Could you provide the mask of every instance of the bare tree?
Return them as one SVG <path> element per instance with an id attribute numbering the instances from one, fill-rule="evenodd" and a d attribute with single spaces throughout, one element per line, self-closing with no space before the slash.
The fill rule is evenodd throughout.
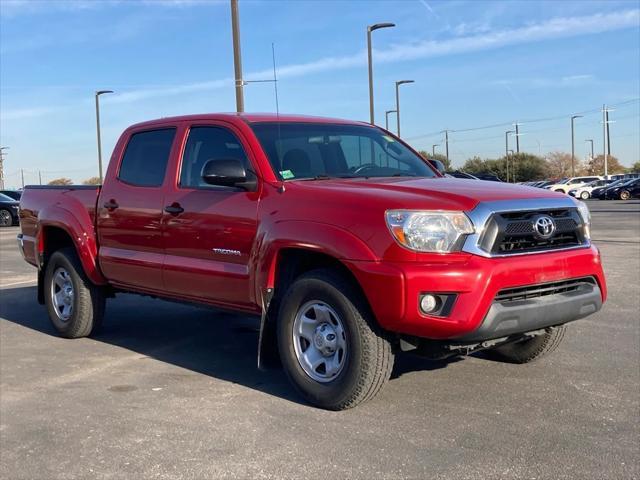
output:
<path id="1" fill-rule="evenodd" d="M 58 178 L 50 181 L 49 180 L 48 185 L 60 185 L 64 186 L 73 184 L 72 180 L 68 178 L 62 177 L 63 178 Z"/>

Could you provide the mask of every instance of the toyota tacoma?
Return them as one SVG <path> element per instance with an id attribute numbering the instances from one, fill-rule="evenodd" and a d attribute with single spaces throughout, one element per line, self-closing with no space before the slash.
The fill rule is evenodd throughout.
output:
<path id="1" fill-rule="evenodd" d="M 123 291 L 217 307 L 259 316 L 258 366 L 279 360 L 292 384 L 311 404 L 332 410 L 346 409 L 374 397 L 390 377 L 395 353 L 411 350 L 437 359 L 486 349 L 492 355 L 513 363 L 527 363 L 555 349 L 565 333 L 565 324 L 599 311 L 606 298 L 606 286 L 598 249 L 590 243 L 590 214 L 584 203 L 559 193 L 511 184 L 447 178 L 399 138 L 384 129 L 360 122 L 289 115 L 247 114 L 208 114 L 161 119 L 130 126 L 117 141 L 102 186 L 27 186 L 21 200 L 19 246 L 26 260 L 38 268 L 38 297 L 59 334 L 70 339 L 95 334 L 103 318 L 106 300 Z"/>

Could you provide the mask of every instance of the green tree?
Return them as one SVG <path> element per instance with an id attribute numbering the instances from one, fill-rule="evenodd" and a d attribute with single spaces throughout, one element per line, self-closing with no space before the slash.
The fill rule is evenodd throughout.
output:
<path id="1" fill-rule="evenodd" d="M 423 150 L 420 150 L 418 153 L 423 157 L 426 159 L 432 159 L 441 161 L 444 165 L 446 170 L 451 170 L 451 163 L 450 159 L 447 159 L 445 155 L 439 153 L 433 154 Z"/>
<path id="2" fill-rule="evenodd" d="M 640 173 L 640 161 L 637 161 L 628 169 L 630 173 Z"/>
<path id="3" fill-rule="evenodd" d="M 549 177 L 549 170 L 547 162 L 539 156 L 527 153 L 517 153 L 517 154 L 510 156 L 510 162 L 511 178 L 516 182 L 521 182 L 543 180 Z"/>
<path id="4" fill-rule="evenodd" d="M 58 178 L 50 181 L 49 180 L 48 185 L 60 185 L 65 186 L 74 184 L 72 180 L 68 178 L 62 177 L 63 178 Z"/>
<path id="5" fill-rule="evenodd" d="M 101 183 L 101 181 L 99 177 L 90 177 L 82 182 L 83 185 L 100 185 Z"/>

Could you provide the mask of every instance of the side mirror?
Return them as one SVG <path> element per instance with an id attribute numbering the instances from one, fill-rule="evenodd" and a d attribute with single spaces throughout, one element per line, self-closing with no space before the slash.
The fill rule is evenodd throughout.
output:
<path id="1" fill-rule="evenodd" d="M 444 175 L 446 169 L 444 165 L 441 161 L 434 159 L 427 159 L 428 161 L 431 165 L 433 167 L 439 172 Z"/>
<path id="2" fill-rule="evenodd" d="M 256 182 L 255 175 L 251 172 L 246 171 L 241 161 L 236 159 L 213 159 L 207 161 L 203 167 L 201 175 L 204 182 L 211 185 L 242 188 L 246 190 L 251 190 L 255 188 Z"/>

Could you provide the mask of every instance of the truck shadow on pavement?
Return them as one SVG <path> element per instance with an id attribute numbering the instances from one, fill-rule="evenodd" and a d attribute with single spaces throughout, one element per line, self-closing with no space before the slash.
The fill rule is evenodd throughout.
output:
<path id="1" fill-rule="evenodd" d="M 228 313 L 208 308 L 169 302 L 135 295 L 121 294 L 116 298 L 108 300 L 102 329 L 91 339 L 119 347 L 164 362 L 202 374 L 244 386 L 297 403 L 307 403 L 294 391 L 281 368 L 271 368 L 265 371 L 258 370 L 256 363 L 257 345 L 259 330 L 259 318 Z M 11 322 L 51 336 L 58 336 L 50 322 L 45 308 L 36 302 L 36 286 L 0 290 L 0 317 Z M 397 355 L 392 380 L 410 372 L 444 368 L 454 360 L 434 361 L 406 354 Z"/>

